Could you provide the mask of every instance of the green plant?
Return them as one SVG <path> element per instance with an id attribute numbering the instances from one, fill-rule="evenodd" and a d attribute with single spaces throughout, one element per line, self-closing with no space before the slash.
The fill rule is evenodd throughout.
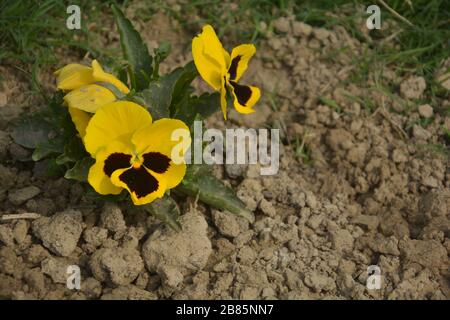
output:
<path id="1" fill-rule="evenodd" d="M 103 200 L 126 201 L 130 204 L 141 205 L 146 211 L 177 229 L 182 228 L 178 222 L 179 210 L 170 191 L 187 196 L 192 196 L 216 208 L 223 209 L 252 220 L 252 214 L 230 188 L 213 176 L 207 166 L 176 163 L 169 152 L 161 151 L 169 144 L 167 126 L 174 125 L 191 129 L 195 120 L 202 120 L 220 109 L 220 97 L 219 93 L 194 95 L 191 83 L 198 75 L 195 65 L 191 62 L 166 74 L 160 74 L 159 65 L 169 54 L 171 47 L 163 43 L 150 55 L 139 34 L 117 6 L 112 7 L 120 35 L 121 46 L 125 63 L 119 71 L 118 78 L 103 70 L 95 59 L 91 67 L 75 64 L 68 65 L 58 71 L 58 88 L 64 90 L 55 93 L 46 108 L 36 114 L 22 117 L 15 126 L 12 135 L 15 142 L 26 148 L 33 149 L 32 160 L 37 161 L 45 160 L 55 174 L 62 172 L 66 178 L 89 183 L 100 194 L 90 193 Z M 130 145 L 137 150 L 128 152 Z M 156 140 L 151 142 L 153 136 Z"/>

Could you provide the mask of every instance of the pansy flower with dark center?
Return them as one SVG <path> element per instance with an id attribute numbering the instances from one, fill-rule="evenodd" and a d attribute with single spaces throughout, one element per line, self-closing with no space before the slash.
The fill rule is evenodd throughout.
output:
<path id="1" fill-rule="evenodd" d="M 99 194 L 119 194 L 124 188 L 130 193 L 132 201 L 137 205 L 145 204 L 162 197 L 167 190 L 175 187 L 181 182 L 185 174 L 186 168 L 183 158 L 191 142 L 188 127 L 180 120 L 164 118 L 153 122 L 150 113 L 142 107 L 132 102 L 124 101 L 118 101 L 106 105 L 97 110 L 86 129 L 86 133 L 84 141 L 86 149 L 96 161 L 89 171 L 88 181 Z M 185 139 L 181 141 L 175 141 L 171 138 L 175 130 L 186 130 Z M 175 145 L 179 147 L 176 161 L 172 158 Z"/>
<path id="2" fill-rule="evenodd" d="M 226 98 L 227 88 L 234 98 L 234 107 L 238 112 L 246 114 L 254 112 L 253 107 L 260 98 L 260 91 L 257 87 L 239 84 L 238 81 L 246 70 L 250 59 L 256 52 L 255 46 L 251 44 L 245 44 L 237 46 L 232 50 L 231 55 L 224 49 L 214 30 L 211 25 L 206 25 L 200 34 L 193 39 L 192 44 L 192 52 L 195 65 L 201 76 L 212 88 L 221 93 L 221 107 L 225 120 L 227 117 L 227 105 Z"/>

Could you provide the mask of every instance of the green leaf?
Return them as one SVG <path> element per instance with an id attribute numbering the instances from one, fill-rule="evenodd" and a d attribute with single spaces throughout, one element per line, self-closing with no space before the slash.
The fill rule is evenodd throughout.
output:
<path id="1" fill-rule="evenodd" d="M 200 167 L 196 165 L 197 166 L 189 166 L 188 171 L 183 180 L 182 183 L 175 188 L 176 191 L 192 197 L 198 197 L 203 202 L 215 208 L 222 210 L 226 210 L 232 213 L 243 217 L 252 223 L 255 220 L 253 214 L 246 208 L 244 203 L 237 197 L 232 189 L 228 187 L 220 180 L 215 177 L 201 166 Z"/>
<path id="2" fill-rule="evenodd" d="M 154 51 L 154 63 L 153 78 L 156 79 L 159 77 L 159 67 L 160 63 L 166 59 L 170 53 L 171 49 L 171 44 L 168 42 L 162 42 Z"/>
<path id="3" fill-rule="evenodd" d="M 120 100 L 124 99 L 126 96 L 126 94 L 122 93 L 116 86 L 110 83 L 106 82 L 96 82 L 96 84 L 106 88 L 107 89 L 112 92 L 117 99 Z"/>
<path id="4" fill-rule="evenodd" d="M 40 144 L 48 141 L 53 131 L 52 125 L 48 122 L 41 115 L 36 115 L 23 118 L 14 126 L 12 131 L 11 136 L 16 143 L 24 147 L 32 149 L 36 148 Z"/>
<path id="5" fill-rule="evenodd" d="M 56 163 L 60 165 L 72 162 L 75 162 L 84 158 L 88 156 L 88 155 L 83 144 L 81 140 L 78 136 L 74 136 L 68 141 L 64 147 L 64 149 L 63 153 L 56 158 Z"/>
<path id="6" fill-rule="evenodd" d="M 63 152 L 64 148 L 64 143 L 62 138 L 58 136 L 58 138 L 42 142 L 37 146 L 32 155 L 32 160 L 37 161 L 41 160 L 48 156 L 52 154 L 59 153 Z"/>
<path id="7" fill-rule="evenodd" d="M 157 59 L 159 63 L 160 62 L 164 61 L 167 58 L 171 51 L 171 45 L 169 42 L 163 41 L 165 42 L 160 43 L 158 47 L 154 50 L 155 55 L 155 59 Z"/>
<path id="8" fill-rule="evenodd" d="M 81 160 L 77 161 L 73 167 L 71 169 L 67 170 L 64 176 L 67 179 L 71 179 L 76 180 L 81 182 L 85 182 L 87 181 L 88 173 L 90 168 L 94 163 L 94 159 L 90 158 L 91 157 L 86 157 Z"/>
<path id="9" fill-rule="evenodd" d="M 169 110 L 170 102 L 169 98 L 171 93 L 171 86 L 165 83 L 164 84 L 165 80 L 161 79 L 160 81 L 155 81 L 149 84 L 149 88 L 144 90 L 140 93 L 134 96 L 133 100 L 139 104 L 144 105 L 149 111 L 154 121 L 161 118 L 166 118 L 170 116 Z"/>
<path id="10" fill-rule="evenodd" d="M 189 85 L 196 76 L 197 72 L 193 63 L 189 63 L 185 67 L 174 69 L 171 73 L 151 82 L 148 88 L 137 94 L 133 98 L 135 102 L 145 105 L 150 112 L 154 120 L 171 116 L 171 110 L 173 105 L 177 103 L 183 94 L 191 94 L 188 89 Z"/>
<path id="11" fill-rule="evenodd" d="M 46 166 L 46 173 L 45 171 L 46 176 L 50 178 L 54 178 L 61 177 L 64 173 L 64 169 L 55 162 L 55 159 L 51 158 L 50 158 L 43 160 Z"/>
<path id="12" fill-rule="evenodd" d="M 116 66 L 113 71 L 114 71 L 114 74 L 116 74 L 118 79 L 124 83 L 127 83 L 128 81 L 127 66 L 125 65 L 119 65 L 121 66 Z"/>
<path id="13" fill-rule="evenodd" d="M 113 3 L 112 8 L 119 32 L 121 45 L 124 57 L 129 63 L 129 74 L 132 87 L 137 90 L 141 90 L 147 87 L 152 73 L 152 59 L 149 53 L 146 45 L 139 34 L 134 28 L 130 21 L 126 18 L 121 10 Z"/>
<path id="14" fill-rule="evenodd" d="M 198 72 L 193 61 L 191 61 L 184 66 L 184 67 L 173 70 L 167 77 L 169 77 L 176 80 L 172 95 L 171 104 L 174 108 L 178 102 L 183 98 L 193 80 L 198 76 Z M 172 108 L 171 112 L 172 114 L 176 111 Z"/>
<path id="15" fill-rule="evenodd" d="M 181 225 L 179 221 L 180 212 L 178 207 L 175 201 L 169 196 L 165 195 L 164 197 L 156 200 L 149 204 L 143 206 L 144 209 L 149 213 L 165 223 L 166 223 L 172 228 L 177 231 L 181 231 Z"/>
<path id="16" fill-rule="evenodd" d="M 187 168 L 185 178 L 192 179 L 193 179 L 197 176 L 205 174 L 211 174 L 211 168 L 206 165 L 200 164 L 191 164 L 187 166 Z"/>
<path id="17" fill-rule="evenodd" d="M 197 96 L 191 97 L 185 100 L 176 108 L 176 112 L 173 114 L 173 118 L 176 118 L 181 120 L 187 124 L 190 127 L 195 120 L 200 119 L 205 119 L 214 113 L 220 110 L 220 94 L 216 92 L 212 94 L 205 93 L 198 97 Z"/>

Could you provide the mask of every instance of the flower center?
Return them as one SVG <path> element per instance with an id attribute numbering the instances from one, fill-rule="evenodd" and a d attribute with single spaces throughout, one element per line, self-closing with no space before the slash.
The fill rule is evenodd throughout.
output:
<path id="1" fill-rule="evenodd" d="M 144 161 L 143 160 L 139 154 L 135 154 L 131 162 L 134 169 L 138 169 L 142 166 Z"/>
<path id="2" fill-rule="evenodd" d="M 138 162 L 134 162 L 133 164 L 133 168 L 135 169 L 139 169 L 141 167 L 142 163 Z"/>

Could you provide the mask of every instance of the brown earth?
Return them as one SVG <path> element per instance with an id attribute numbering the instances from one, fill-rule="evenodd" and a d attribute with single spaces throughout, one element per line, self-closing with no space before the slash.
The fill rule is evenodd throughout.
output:
<path id="1" fill-rule="evenodd" d="M 331 30 L 315 28 L 288 18 L 275 20 L 276 35 L 268 32 L 255 57 L 243 82 L 260 86 L 264 95 L 254 115 L 246 116 L 232 111 L 229 122 L 223 123 L 220 113 L 207 122 L 209 127 L 280 127 L 282 139 L 279 174 L 272 176 L 260 176 L 258 166 L 218 166 L 216 172 L 237 189 L 240 197 L 255 214 L 254 223 L 189 200 L 182 204 L 182 232 L 176 233 L 141 211 L 95 202 L 85 195 L 83 185 L 60 179 L 43 178 L 43 165 L 22 162 L 31 152 L 11 142 L 9 122 L 23 110 L 33 110 L 43 102 L 27 95 L 28 86 L 15 70 L 7 66 L 0 66 L 6 81 L 0 93 L 0 215 L 28 212 L 40 213 L 41 217 L 35 220 L 15 219 L 0 222 L 0 298 L 15 299 L 359 299 L 450 299 L 449 280 L 450 174 L 448 158 L 426 147 L 442 141 L 444 125 L 450 130 L 450 120 L 432 109 L 449 107 L 450 101 L 439 101 L 440 105 L 414 107 L 408 114 L 402 110 L 422 97 L 427 84 L 424 79 L 413 74 L 401 79 L 390 69 L 382 70 L 383 80 L 398 86 L 399 92 L 389 97 L 374 89 L 376 74 L 368 74 L 368 81 L 357 86 L 348 80 L 355 71 L 354 59 L 366 49 L 364 44 L 353 38 L 341 26 Z M 191 59 L 189 41 L 193 34 L 184 30 L 160 13 L 150 21 L 139 25 L 150 48 L 163 39 L 171 41 L 173 52 L 163 68 L 169 69 Z M 67 266 L 74 264 L 82 269 L 81 291 L 66 289 Z M 367 290 L 366 285 L 368 265 L 379 265 L 383 277 L 381 290 Z M 376 107 L 369 111 L 349 95 L 370 101 Z M 318 97 L 326 97 L 337 102 L 339 108 L 332 107 Z M 418 124 L 418 120 L 433 117 L 426 129 Z M 109 36 L 115 44 L 117 37 Z"/>

